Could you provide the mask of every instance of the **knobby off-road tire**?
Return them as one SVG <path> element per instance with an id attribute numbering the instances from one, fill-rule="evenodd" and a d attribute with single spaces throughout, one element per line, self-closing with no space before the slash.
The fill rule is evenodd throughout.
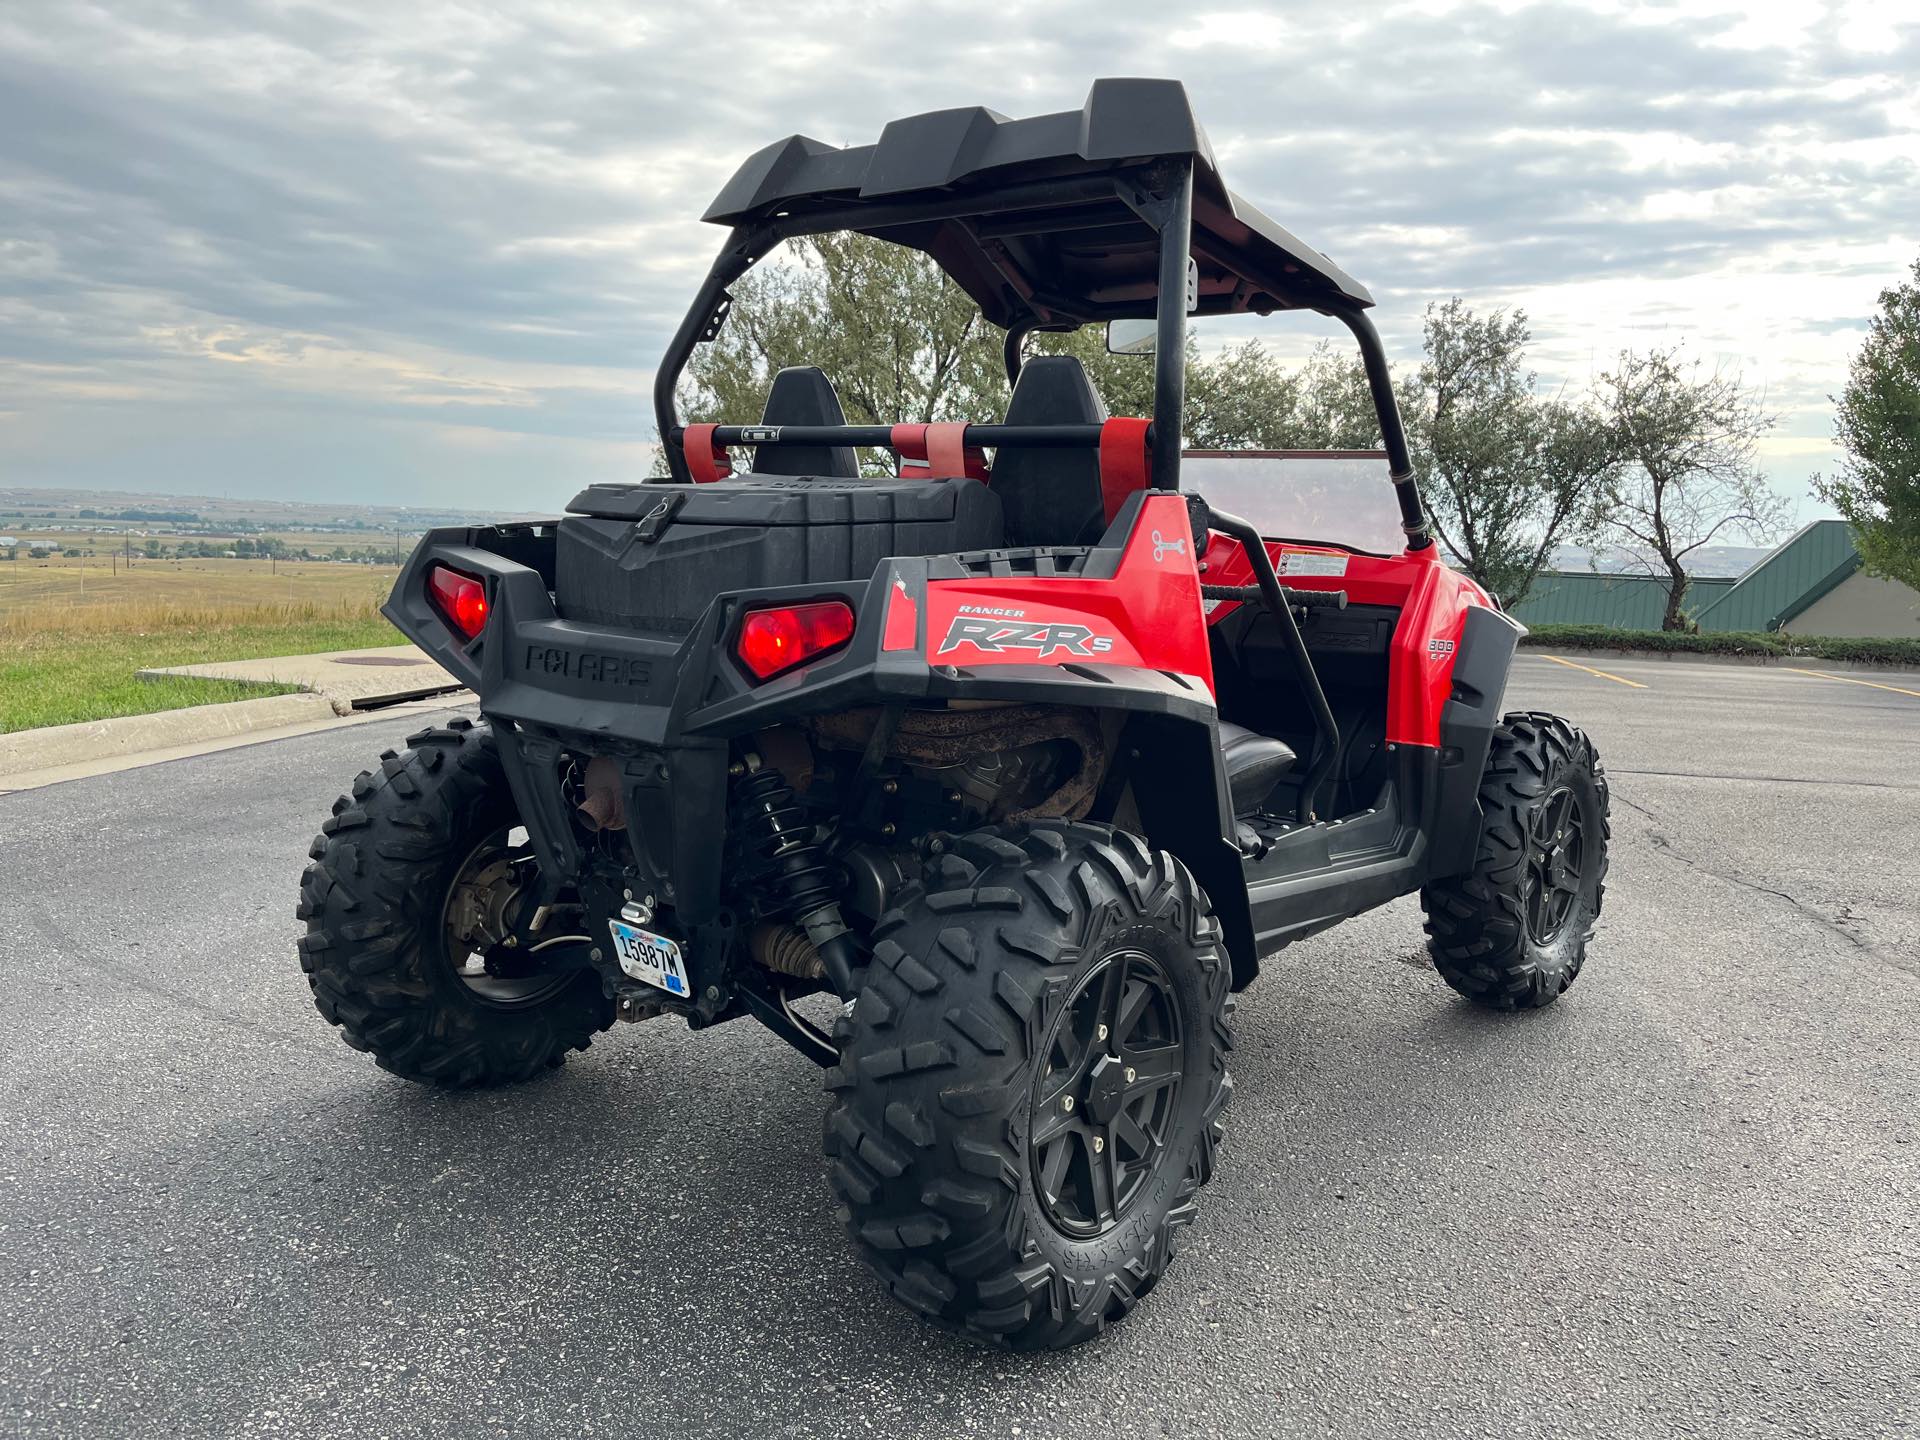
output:
<path id="1" fill-rule="evenodd" d="M 1543 1007 L 1563 993 L 1579 973 L 1601 909 L 1608 861 L 1609 793 L 1604 771 L 1591 740 L 1565 720 L 1548 713 L 1509 713 L 1495 730 L 1479 793 L 1484 822 L 1473 866 L 1467 873 L 1433 882 L 1422 890 L 1430 952 L 1441 977 L 1456 991 L 1480 1006 L 1502 1010 Z"/>
<path id="2" fill-rule="evenodd" d="M 341 1028 L 346 1044 L 372 1054 L 380 1067 L 409 1080 L 450 1088 L 482 1087 L 527 1080 L 561 1064 L 568 1050 L 585 1050 L 592 1035 L 609 1027 L 614 1014 L 595 973 L 579 971 L 515 999 L 490 998 L 477 992 L 457 971 L 446 920 L 449 891 L 463 865 L 488 838 L 509 831 L 518 821 L 488 727 L 460 719 L 409 737 L 407 751 L 385 753 L 377 772 L 363 772 L 339 801 L 310 850 L 313 862 L 304 873 L 297 914 L 309 927 L 298 948 L 320 1014 Z"/>
<path id="3" fill-rule="evenodd" d="M 1092 1337 L 1123 1315 L 1159 1281 L 1211 1175 L 1231 1085 L 1225 1057 L 1232 1044 L 1229 964 L 1204 894 L 1180 861 L 1129 834 L 1090 824 L 1044 821 L 980 832 L 956 841 L 876 926 L 874 952 L 854 1007 L 835 1027 L 842 1060 L 830 1073 L 825 1147 L 843 1219 L 866 1260 L 898 1299 L 940 1325 L 1017 1350 L 1064 1347 Z M 1096 1136 L 1109 1169 L 1094 1171 Z"/>

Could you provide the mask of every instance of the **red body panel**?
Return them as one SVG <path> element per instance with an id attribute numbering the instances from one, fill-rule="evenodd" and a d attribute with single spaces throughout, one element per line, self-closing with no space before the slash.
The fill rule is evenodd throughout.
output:
<path id="1" fill-rule="evenodd" d="M 1211 660 L 1184 500 L 1175 494 L 1147 497 L 1113 578 L 991 578 L 931 581 L 927 587 L 927 659 L 934 664 L 1113 664 L 1175 672 L 1197 678 L 1213 689 Z"/>
<path id="2" fill-rule="evenodd" d="M 1282 584 L 1302 590 L 1347 591 L 1350 603 L 1396 607 L 1401 611 L 1390 647 L 1386 738 L 1389 743 L 1438 746 L 1441 712 L 1451 692 L 1453 666 L 1467 609 L 1493 603 L 1478 585 L 1439 562 L 1434 547 L 1387 558 L 1298 543 L 1269 541 L 1266 545 Z M 1208 584 L 1243 585 L 1254 583 L 1252 568 L 1238 542 L 1213 532 L 1205 556 Z M 1208 618 L 1211 624 L 1233 611 L 1233 601 L 1219 605 Z M 1343 569 L 1337 574 L 1298 573 L 1308 568 Z"/>

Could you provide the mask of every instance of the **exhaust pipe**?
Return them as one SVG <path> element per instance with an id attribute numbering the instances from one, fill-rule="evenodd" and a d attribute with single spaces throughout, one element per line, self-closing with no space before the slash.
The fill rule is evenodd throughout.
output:
<path id="1" fill-rule="evenodd" d="M 583 798 L 576 810 L 584 826 L 591 832 L 625 829 L 627 823 L 619 764 L 608 756 L 594 756 L 589 760 L 581 777 Z"/>

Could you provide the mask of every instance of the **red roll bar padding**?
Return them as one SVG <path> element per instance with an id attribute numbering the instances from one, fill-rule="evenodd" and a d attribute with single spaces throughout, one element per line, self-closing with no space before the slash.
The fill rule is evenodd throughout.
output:
<path id="1" fill-rule="evenodd" d="M 732 476 L 731 455 L 726 448 L 714 442 L 714 432 L 718 427 L 713 424 L 688 425 L 684 431 L 683 448 L 689 471 L 695 483 L 710 483 Z"/>
<path id="2" fill-rule="evenodd" d="M 930 467 L 937 478 L 965 477 L 986 481 L 989 475 L 984 449 L 964 443 L 967 425 L 963 423 L 944 423 L 927 426 L 927 442 Z"/>
<path id="3" fill-rule="evenodd" d="M 890 444 L 899 456 L 899 473 L 902 478 L 929 478 L 926 433 L 928 426 L 897 424 L 891 427 Z"/>
<path id="4" fill-rule="evenodd" d="M 1106 420 L 1101 427 L 1099 443 L 1099 462 L 1104 518 L 1110 525 L 1127 498 L 1135 492 L 1147 488 L 1150 482 L 1150 465 L 1147 448 L 1150 420 L 1121 417 Z"/>
<path id="5" fill-rule="evenodd" d="M 971 478 L 986 481 L 989 474 L 983 448 L 965 444 L 966 423 L 903 424 L 891 427 L 891 446 L 901 455 L 900 474 L 903 478 Z"/>

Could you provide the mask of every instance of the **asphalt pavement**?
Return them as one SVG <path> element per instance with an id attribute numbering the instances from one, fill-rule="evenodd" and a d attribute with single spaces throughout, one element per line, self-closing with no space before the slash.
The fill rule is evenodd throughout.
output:
<path id="1" fill-rule="evenodd" d="M 0 797 L 0 1436 L 1017 1436 L 1906 1435 L 1920 1423 L 1920 677 L 1528 656 L 1519 661 L 1508 703 L 1565 712 L 1594 735 L 1613 778 L 1615 868 L 1589 967 L 1561 1003 L 1535 1015 L 1484 1016 L 1447 992 L 1424 958 L 1416 902 L 1404 900 L 1287 951 L 1241 999 L 1229 1144 L 1183 1255 L 1137 1314 L 1094 1344 L 1059 1356 L 1002 1356 L 929 1331 L 884 1297 L 834 1223 L 819 1152 L 819 1072 L 750 1021 L 695 1036 L 669 1020 L 616 1029 L 554 1076 L 513 1092 L 444 1097 L 382 1075 L 315 1015 L 293 953 L 295 884 L 317 821 L 357 769 L 422 721 L 417 714 Z"/>

